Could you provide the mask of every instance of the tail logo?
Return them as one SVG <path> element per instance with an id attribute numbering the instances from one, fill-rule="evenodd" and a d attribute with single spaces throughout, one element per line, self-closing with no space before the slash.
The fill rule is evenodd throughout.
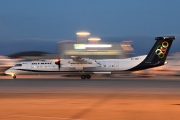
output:
<path id="1" fill-rule="evenodd" d="M 169 43 L 166 41 L 165 41 L 161 43 L 163 44 L 161 45 L 159 45 L 156 50 L 155 52 L 158 57 L 160 58 L 164 58 L 164 56 L 166 53 L 167 47 L 168 49 Z"/>

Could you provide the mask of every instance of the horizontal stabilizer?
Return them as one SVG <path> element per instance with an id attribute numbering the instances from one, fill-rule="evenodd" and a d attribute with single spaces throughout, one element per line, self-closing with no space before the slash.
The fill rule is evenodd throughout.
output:
<path id="1" fill-rule="evenodd" d="M 175 37 L 173 36 L 166 36 L 162 37 L 156 37 L 155 40 L 175 40 Z"/>

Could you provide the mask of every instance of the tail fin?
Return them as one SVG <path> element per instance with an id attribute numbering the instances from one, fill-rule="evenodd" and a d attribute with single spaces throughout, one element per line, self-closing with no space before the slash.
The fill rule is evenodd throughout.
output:
<path id="1" fill-rule="evenodd" d="M 169 51 L 172 43 L 175 38 L 174 36 L 169 36 L 165 37 L 157 37 L 154 39 L 158 40 L 156 42 L 147 56 L 141 63 L 134 67 L 126 71 L 130 71 L 141 70 L 151 68 L 163 65 L 165 64 L 165 61 Z"/>
<path id="2" fill-rule="evenodd" d="M 166 37 L 157 37 L 154 39 L 158 40 L 156 42 L 147 56 L 144 61 L 146 63 L 150 63 L 165 62 L 167 56 L 170 49 L 172 43 L 175 38 L 174 36 L 168 36 Z"/>

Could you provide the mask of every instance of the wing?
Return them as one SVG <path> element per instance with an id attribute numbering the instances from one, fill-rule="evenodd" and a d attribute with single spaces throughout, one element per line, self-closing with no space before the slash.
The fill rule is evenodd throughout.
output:
<path id="1" fill-rule="evenodd" d="M 78 56 L 71 56 L 71 58 L 75 61 L 82 61 L 84 59 Z"/>
<path id="2" fill-rule="evenodd" d="M 82 72 L 84 68 L 91 68 L 98 67 L 101 65 L 95 61 L 97 60 L 87 58 L 83 58 L 76 56 L 71 56 L 72 59 L 65 59 L 65 60 L 60 63 L 62 63 L 61 66 L 63 68 L 75 68 L 76 70 L 80 70 L 81 71 L 82 69 Z"/>

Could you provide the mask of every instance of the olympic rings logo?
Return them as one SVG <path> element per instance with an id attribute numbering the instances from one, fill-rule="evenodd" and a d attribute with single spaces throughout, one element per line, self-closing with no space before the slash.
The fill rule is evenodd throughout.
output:
<path id="1" fill-rule="evenodd" d="M 158 57 L 160 58 L 164 58 L 164 56 L 166 53 L 167 47 L 168 49 L 169 43 L 166 41 L 162 42 L 162 45 L 158 46 L 155 52 Z"/>

